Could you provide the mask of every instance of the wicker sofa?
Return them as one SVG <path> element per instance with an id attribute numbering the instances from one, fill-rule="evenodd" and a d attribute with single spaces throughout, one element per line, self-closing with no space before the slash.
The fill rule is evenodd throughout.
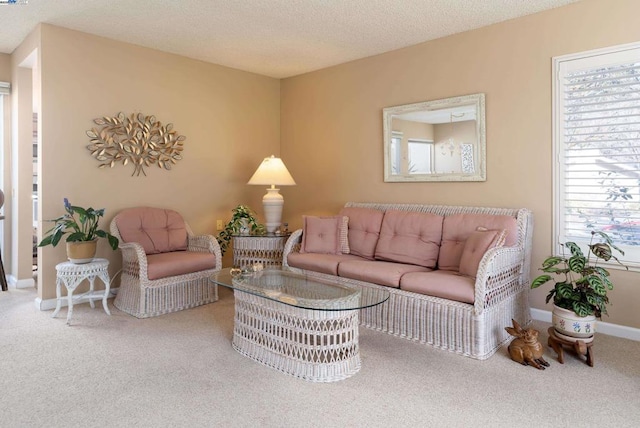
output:
<path id="1" fill-rule="evenodd" d="M 217 286 L 209 281 L 210 276 L 221 269 L 222 261 L 221 251 L 217 240 L 211 235 L 194 236 L 189 226 L 178 212 L 166 209 L 147 207 L 137 207 L 123 210 L 115 216 L 110 225 L 111 234 L 118 238 L 123 260 L 120 288 L 113 303 L 117 308 L 138 318 L 146 318 L 182 310 L 217 301 L 219 296 Z"/>
<path id="2" fill-rule="evenodd" d="M 337 217 L 337 223 L 349 223 L 346 231 L 339 226 L 336 237 L 327 230 L 319 230 L 304 218 L 305 227 L 294 232 L 285 244 L 283 266 L 291 270 L 327 280 L 335 280 L 337 275 L 342 282 L 363 287 L 386 288 L 392 295 L 385 304 L 361 310 L 360 317 L 361 325 L 480 360 L 488 358 L 510 338 L 504 327 L 510 325 L 513 318 L 523 326 L 531 322 L 528 298 L 531 246 L 533 225 L 531 212 L 526 209 L 491 208 L 405 204 L 361 203 L 348 202 Z M 324 240 L 338 240 L 330 245 L 337 251 L 318 251 L 318 239 Z M 306 241 L 303 229 L 308 231 Z"/>

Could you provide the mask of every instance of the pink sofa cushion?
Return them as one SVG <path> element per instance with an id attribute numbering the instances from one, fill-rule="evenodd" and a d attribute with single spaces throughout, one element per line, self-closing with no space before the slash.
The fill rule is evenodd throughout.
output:
<path id="1" fill-rule="evenodd" d="M 459 274 L 455 272 L 437 270 L 430 272 L 419 272 L 407 273 L 401 278 L 400 289 L 417 293 L 465 303 L 473 304 L 475 300 L 475 283 L 474 279 Z"/>
<path id="2" fill-rule="evenodd" d="M 182 216 L 176 211 L 165 209 L 145 207 L 125 209 L 116 216 L 116 223 L 123 242 L 136 242 L 142 245 L 147 255 L 187 249 L 188 242 L 186 226 Z"/>
<path id="3" fill-rule="evenodd" d="M 319 217 L 313 216 L 303 216 L 303 233 L 300 251 L 302 253 L 341 254 L 349 254 L 348 235 L 348 217 L 344 216 Z"/>
<path id="4" fill-rule="evenodd" d="M 185 251 L 170 252 L 148 255 L 147 258 L 148 267 L 147 272 L 149 280 L 154 280 L 174 276 L 203 271 L 209 269 L 214 269 L 216 266 L 216 259 L 214 254 L 208 253 Z"/>
<path id="5" fill-rule="evenodd" d="M 443 223 L 442 241 L 440 251 L 438 258 L 438 269 L 454 271 L 459 271 L 460 260 L 464 249 L 465 242 L 472 233 L 480 227 L 491 230 L 499 230 L 506 229 L 505 246 L 514 246 L 517 242 L 517 223 L 516 218 L 506 215 L 499 215 L 468 213 L 466 214 L 458 214 L 446 216 Z"/>
<path id="6" fill-rule="evenodd" d="M 377 284 L 391 287 L 398 288 L 400 284 L 400 280 L 407 272 L 428 272 L 430 269 L 421 266 L 381 261 L 374 261 L 366 260 L 354 261 L 348 260 L 340 263 L 338 267 L 338 276 Z"/>
<path id="7" fill-rule="evenodd" d="M 503 246 L 505 241 L 506 229 L 498 230 L 487 230 L 481 229 L 473 232 L 466 241 L 462 253 L 459 268 L 460 274 L 469 276 L 475 278 L 477 274 L 478 267 L 481 260 L 488 249 Z"/>
<path id="8" fill-rule="evenodd" d="M 368 208 L 354 207 L 345 207 L 340 211 L 340 215 L 349 217 L 348 236 L 348 240 L 351 254 L 363 257 L 372 260 L 374 259 L 375 250 L 379 235 L 384 213 L 383 211 Z"/>
<path id="9" fill-rule="evenodd" d="M 289 266 L 301 269 L 333 275 L 338 275 L 338 267 L 340 263 L 349 260 L 364 260 L 360 257 L 349 254 L 327 254 L 307 253 L 303 254 L 299 253 L 290 253 L 287 258 L 287 262 Z"/>
<path id="10" fill-rule="evenodd" d="M 438 256 L 442 233 L 443 217 L 437 214 L 390 210 L 385 212 L 375 253 L 375 259 L 413 264 L 430 268 L 435 268 Z"/>

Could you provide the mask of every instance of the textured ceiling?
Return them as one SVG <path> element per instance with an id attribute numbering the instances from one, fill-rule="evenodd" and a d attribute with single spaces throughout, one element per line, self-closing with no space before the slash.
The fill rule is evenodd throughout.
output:
<path id="1" fill-rule="evenodd" d="M 28 0 L 27 4 L 0 5 L 0 52 L 11 53 L 38 24 L 42 22 L 181 55 L 192 58 L 278 78 L 287 77 L 413 45 L 430 40 L 572 3 L 579 0 Z"/>

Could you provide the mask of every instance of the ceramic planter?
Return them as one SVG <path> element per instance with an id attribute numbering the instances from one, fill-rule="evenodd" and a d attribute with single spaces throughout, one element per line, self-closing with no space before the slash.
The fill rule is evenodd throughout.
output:
<path id="1" fill-rule="evenodd" d="M 581 340 L 585 342 L 590 342 L 593 338 L 595 332 L 596 322 L 596 317 L 593 315 L 582 317 L 576 315 L 573 311 L 562 308 L 554 304 L 552 314 L 552 324 L 556 332 L 563 338 L 573 341 Z"/>
<path id="2" fill-rule="evenodd" d="M 81 264 L 88 263 L 92 261 L 95 256 L 97 248 L 97 239 L 90 241 L 66 242 L 67 257 L 72 263 Z"/>
<path id="3" fill-rule="evenodd" d="M 242 235 L 249 235 L 251 230 L 249 224 L 249 220 L 245 218 L 241 218 L 243 219 L 240 219 L 240 223 L 239 234 Z"/>

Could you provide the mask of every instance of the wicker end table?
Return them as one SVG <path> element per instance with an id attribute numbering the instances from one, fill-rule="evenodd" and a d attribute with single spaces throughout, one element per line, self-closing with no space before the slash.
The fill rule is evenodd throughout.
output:
<path id="1" fill-rule="evenodd" d="M 233 235 L 233 262 L 235 267 L 242 267 L 251 266 L 255 264 L 261 264 L 265 267 L 277 267 L 282 266 L 283 251 L 286 242 L 290 234 L 269 234 L 265 235 Z"/>
<path id="2" fill-rule="evenodd" d="M 359 309 L 384 303 L 389 297 L 389 292 L 381 289 L 355 287 L 344 284 L 322 282 L 313 278 L 279 269 L 267 269 L 257 272 L 232 274 L 231 269 L 224 269 L 211 277 L 212 283 L 234 289 L 235 303 L 233 348 L 241 354 L 257 362 L 282 372 L 308 381 L 319 382 L 330 382 L 345 379 L 357 373 L 361 366 L 359 347 Z"/>
<path id="3" fill-rule="evenodd" d="M 57 274 L 56 283 L 56 293 L 57 299 L 56 308 L 51 317 L 56 317 L 61 308 L 62 302 L 65 298 L 61 293 L 61 285 L 64 285 L 67 290 L 67 295 L 66 297 L 68 303 L 67 324 L 70 325 L 73 312 L 73 302 L 90 301 L 91 308 L 95 308 L 94 300 L 102 300 L 104 311 L 109 315 L 111 315 L 107 305 L 107 300 L 110 290 L 110 280 L 108 272 L 109 260 L 95 257 L 92 262 L 81 264 L 77 264 L 70 262 L 59 263 L 56 267 Z M 88 292 L 76 296 L 72 296 L 74 291 L 80 283 L 85 280 L 89 280 L 90 288 Z M 94 291 L 94 285 L 96 277 L 101 279 L 105 286 L 105 291 Z"/>

